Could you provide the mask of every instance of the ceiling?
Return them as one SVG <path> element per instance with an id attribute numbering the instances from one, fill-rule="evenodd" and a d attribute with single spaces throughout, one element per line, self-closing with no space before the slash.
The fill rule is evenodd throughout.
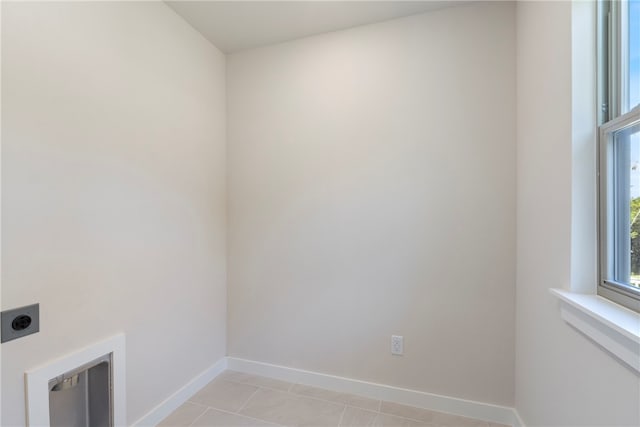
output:
<path id="1" fill-rule="evenodd" d="M 387 20 L 467 3 L 453 0 L 445 1 L 254 1 L 186 1 L 165 1 L 168 5 L 216 46 L 226 53 L 277 43 L 313 35 Z"/>

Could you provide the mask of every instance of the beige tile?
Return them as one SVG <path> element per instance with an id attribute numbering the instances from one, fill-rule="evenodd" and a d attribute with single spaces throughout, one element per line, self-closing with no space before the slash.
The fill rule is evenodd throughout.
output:
<path id="1" fill-rule="evenodd" d="M 238 411 L 248 400 L 251 396 L 258 388 L 252 385 L 220 380 L 215 380 L 203 388 L 203 389 L 190 399 L 190 401 L 206 405 L 215 408 L 233 412 Z"/>
<path id="2" fill-rule="evenodd" d="M 429 423 L 421 421 L 409 419 L 405 419 L 406 423 L 405 426 L 408 427 L 425 427 L 423 426 L 435 427 L 434 424 Z"/>
<path id="3" fill-rule="evenodd" d="M 407 418 L 423 422 L 429 424 L 434 424 L 434 420 L 437 415 L 442 414 L 433 411 L 390 402 L 383 401 L 380 408 L 381 413 L 393 415 L 400 417 Z"/>
<path id="4" fill-rule="evenodd" d="M 374 422 L 378 414 L 376 412 L 354 407 L 347 406 L 342 418 L 340 425 L 342 427 L 350 427 L 373 426 Z"/>
<path id="5" fill-rule="evenodd" d="M 187 402 L 179 407 L 159 424 L 159 427 L 185 427 L 189 425 L 206 411 L 208 407 Z"/>
<path id="6" fill-rule="evenodd" d="M 202 416 L 195 421 L 192 425 L 196 427 L 213 427 L 242 426 L 246 427 L 257 426 L 271 426 L 275 425 L 262 421 L 253 419 L 243 416 L 220 411 L 212 408 L 209 408 Z"/>
<path id="7" fill-rule="evenodd" d="M 289 426 L 337 426 L 345 405 L 341 405 L 270 389 L 259 389 L 251 398 L 240 412 L 244 415 L 278 424 Z"/>
<path id="8" fill-rule="evenodd" d="M 299 384 L 294 384 L 290 391 L 292 393 L 298 394 L 310 397 L 327 400 L 333 400 L 337 398 L 340 394 L 340 393 L 328 390 L 305 385 Z"/>
<path id="9" fill-rule="evenodd" d="M 441 413 L 435 413 L 433 420 L 433 424 L 438 426 L 447 427 L 485 427 L 488 425 L 485 421 L 453 415 L 449 414 Z"/>
<path id="10" fill-rule="evenodd" d="M 309 386 L 298 384 L 294 384 L 290 391 L 293 393 L 330 401 L 364 409 L 375 411 L 377 411 L 379 407 L 380 401 L 364 397 L 351 394 L 337 392 Z"/>
<path id="11" fill-rule="evenodd" d="M 409 420 L 399 417 L 387 414 L 379 413 L 374 421 L 373 426 L 378 427 L 405 427 L 409 425 Z"/>
<path id="12" fill-rule="evenodd" d="M 380 405 L 380 401 L 356 395 L 349 394 L 343 393 L 335 402 L 363 409 L 374 411 L 378 410 Z"/>
<path id="13" fill-rule="evenodd" d="M 270 388 L 282 391 L 288 391 L 293 384 L 289 382 L 279 380 L 261 376 L 230 370 L 227 370 L 220 374 L 217 378 L 223 380 L 249 384 L 261 387 Z"/>
<path id="14" fill-rule="evenodd" d="M 250 376 L 241 382 L 261 387 L 269 388 L 281 391 L 288 391 L 293 384 L 292 383 L 270 378 L 266 377 L 259 376 L 253 375 L 248 375 Z"/>
<path id="15" fill-rule="evenodd" d="M 242 383 L 252 375 L 241 372 L 230 370 L 226 370 L 216 377 L 216 380 L 220 380 L 236 382 Z"/>

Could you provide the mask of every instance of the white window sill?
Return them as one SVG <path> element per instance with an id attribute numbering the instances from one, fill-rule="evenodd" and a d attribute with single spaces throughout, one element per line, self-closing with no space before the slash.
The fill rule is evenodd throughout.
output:
<path id="1" fill-rule="evenodd" d="M 600 345 L 619 359 L 636 371 L 640 373 L 640 314 L 623 307 L 597 295 L 572 293 L 560 289 L 550 288 L 551 294 L 559 298 L 561 302 L 560 306 L 561 316 L 566 322 Z"/>

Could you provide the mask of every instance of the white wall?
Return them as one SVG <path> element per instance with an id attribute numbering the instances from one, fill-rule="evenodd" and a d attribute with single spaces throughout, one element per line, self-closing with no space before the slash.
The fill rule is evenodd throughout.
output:
<path id="1" fill-rule="evenodd" d="M 594 26 L 592 4 L 564 2 L 519 2 L 517 15 L 518 87 L 518 206 L 516 407 L 527 426 L 609 426 L 640 425 L 640 378 L 599 347 L 560 320 L 557 301 L 548 292 L 549 287 L 562 287 L 579 291 L 594 291 L 595 178 L 593 174 L 595 163 L 593 126 L 596 112 L 590 107 L 584 108 L 580 102 L 594 103 L 593 58 L 584 58 L 583 49 L 593 52 L 595 46 L 592 32 L 580 33 L 587 19 Z"/>
<path id="2" fill-rule="evenodd" d="M 499 3 L 453 8 L 239 53 L 228 56 L 229 196 L 229 355 L 498 404 L 513 405 L 515 241 L 515 5 Z M 405 356 L 390 356 L 390 334 L 405 335 Z"/>
<path id="3" fill-rule="evenodd" d="M 134 421 L 225 354 L 226 291 L 225 284 L 225 57 L 162 2 L 3 3 L 2 23 L 2 250 L 2 309 L 40 302 L 41 333 L 2 345 L 2 426 L 24 425 L 23 371 L 123 330 L 127 337 L 127 387 L 129 423 Z"/>

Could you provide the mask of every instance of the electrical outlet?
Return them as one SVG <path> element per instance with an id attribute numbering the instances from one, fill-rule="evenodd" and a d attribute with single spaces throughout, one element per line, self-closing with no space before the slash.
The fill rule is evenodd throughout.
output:
<path id="1" fill-rule="evenodd" d="M 3 343 L 32 334 L 39 332 L 39 304 L 32 305 L 4 311 L 0 313 L 1 326 L 0 324 L 1 333 L 0 340 Z"/>
<path id="2" fill-rule="evenodd" d="M 396 355 L 403 355 L 403 336 L 393 335 L 392 334 L 391 341 L 391 354 Z"/>

